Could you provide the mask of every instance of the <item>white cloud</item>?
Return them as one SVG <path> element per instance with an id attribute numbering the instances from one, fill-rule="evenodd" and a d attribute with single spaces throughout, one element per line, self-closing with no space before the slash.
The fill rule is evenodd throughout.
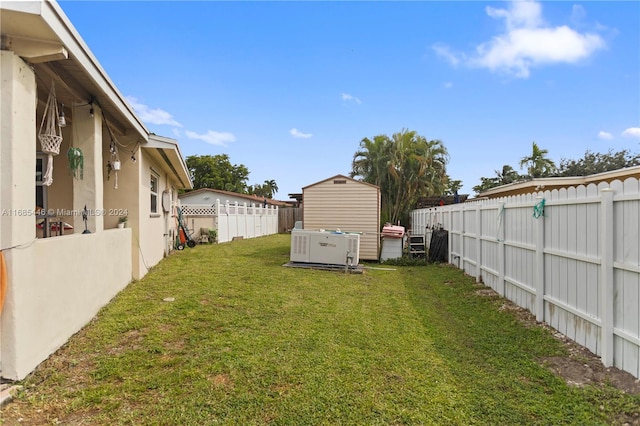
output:
<path id="1" fill-rule="evenodd" d="M 360 99 L 356 97 L 346 93 L 342 93 L 341 96 L 342 100 L 345 102 L 352 101 L 358 104 L 360 104 L 362 103 Z"/>
<path id="2" fill-rule="evenodd" d="M 640 138 L 640 127 L 633 127 L 627 129 L 622 132 L 622 136 L 627 137 L 636 138 Z"/>
<path id="3" fill-rule="evenodd" d="M 463 55 L 452 52 L 450 48 L 446 45 L 439 43 L 435 43 L 432 47 L 435 52 L 440 56 L 450 63 L 451 65 L 456 66 L 464 59 Z"/>
<path id="4" fill-rule="evenodd" d="M 312 134 L 300 132 L 298 129 L 294 128 L 293 127 L 290 131 L 290 133 L 293 137 L 300 138 L 310 138 L 313 136 Z"/>
<path id="5" fill-rule="evenodd" d="M 453 83 L 451 82 L 445 82 L 443 86 L 445 89 L 449 89 L 453 87 Z"/>
<path id="6" fill-rule="evenodd" d="M 232 133 L 226 132 L 218 132 L 209 130 L 204 134 L 199 134 L 195 132 L 187 130 L 185 133 L 186 137 L 190 139 L 201 140 L 205 142 L 213 145 L 222 146 L 227 146 L 227 142 L 233 142 L 237 139 L 235 137 Z"/>
<path id="7" fill-rule="evenodd" d="M 509 10 L 497 9 L 490 7 L 486 7 L 486 11 L 489 16 L 497 19 L 504 18 L 508 30 L 519 28 L 534 28 L 542 26 L 544 24 L 541 11 L 542 8 L 540 4 L 534 1 L 513 1 Z"/>
<path id="8" fill-rule="evenodd" d="M 170 113 L 161 109 L 153 109 L 144 104 L 140 103 L 137 98 L 130 96 L 125 97 L 141 120 L 146 123 L 161 125 L 168 125 L 178 127 L 182 127 L 182 124 L 176 121 Z"/>
<path id="9" fill-rule="evenodd" d="M 598 138 L 604 140 L 609 140 L 613 139 L 613 135 L 610 133 L 604 131 L 600 131 L 598 134 Z"/>
<path id="10" fill-rule="evenodd" d="M 572 8 L 571 19 L 570 17 L 571 21 L 574 25 L 580 25 L 586 16 L 586 12 L 583 6 L 574 4 Z"/>
<path id="11" fill-rule="evenodd" d="M 432 46 L 437 54 L 445 58 L 453 65 L 462 62 L 470 66 L 485 68 L 522 78 L 529 78 L 531 67 L 559 63 L 576 63 L 589 57 L 598 50 L 606 48 L 606 43 L 599 35 L 592 33 L 580 33 L 565 25 L 553 27 L 547 25 L 542 18 L 542 5 L 534 1 L 513 1 L 507 9 L 486 8 L 487 15 L 496 19 L 505 19 L 505 32 L 495 36 L 490 40 L 477 46 L 473 55 L 452 52 L 448 46 L 440 44 Z M 580 14 L 575 9 L 573 14 Z"/>

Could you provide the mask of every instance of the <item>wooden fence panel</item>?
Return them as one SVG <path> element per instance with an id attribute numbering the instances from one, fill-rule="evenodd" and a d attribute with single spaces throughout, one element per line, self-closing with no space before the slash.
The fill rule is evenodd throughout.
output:
<path id="1" fill-rule="evenodd" d="M 279 216 L 278 221 L 278 232 L 283 233 L 290 232 L 294 227 L 296 221 L 302 221 L 302 208 L 296 207 L 288 207 L 286 208 L 280 208 L 278 212 Z"/>
<path id="2" fill-rule="evenodd" d="M 449 231 L 449 262 L 480 280 L 506 298 L 534 313 L 538 320 L 546 322 L 558 331 L 599 355 L 606 366 L 613 365 L 640 377 L 640 180 L 629 177 L 625 182 L 618 181 L 510 197 L 412 211 L 412 227 L 425 229 L 442 226 Z M 544 201 L 544 215 L 533 214 L 541 211 Z"/>

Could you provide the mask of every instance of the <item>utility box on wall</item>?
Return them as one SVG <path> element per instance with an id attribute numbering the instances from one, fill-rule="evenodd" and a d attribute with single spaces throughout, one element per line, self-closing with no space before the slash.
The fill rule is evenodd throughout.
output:
<path id="1" fill-rule="evenodd" d="M 380 191 L 378 186 L 359 181 L 342 175 L 337 175 L 303 188 L 302 206 L 303 210 L 303 224 L 304 230 L 318 231 L 322 229 L 329 230 L 339 230 L 346 233 L 351 232 L 360 234 L 359 258 L 365 260 L 378 260 L 380 243 L 379 233 L 380 219 Z"/>

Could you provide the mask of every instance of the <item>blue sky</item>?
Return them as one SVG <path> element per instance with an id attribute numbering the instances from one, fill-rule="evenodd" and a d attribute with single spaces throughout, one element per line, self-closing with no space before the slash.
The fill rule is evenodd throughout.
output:
<path id="1" fill-rule="evenodd" d="M 246 165 L 250 171 L 249 185 L 274 178 L 280 188 L 275 198 L 284 199 L 305 186 L 340 173 L 349 174 L 352 160 L 362 138 L 410 129 L 428 138 L 442 140 L 451 157 L 447 170 L 452 179 L 463 180 L 463 193 L 473 193 L 472 188 L 507 164 L 519 170 L 519 160 L 530 153 L 533 140 L 555 161 L 583 158 L 586 149 L 596 152 L 627 150 L 640 152 L 640 2 L 494 2 L 474 1 L 372 2 L 60 1 L 61 6 L 105 70 L 148 127 L 154 133 L 178 139 L 184 155 L 228 154 L 232 163 Z"/>

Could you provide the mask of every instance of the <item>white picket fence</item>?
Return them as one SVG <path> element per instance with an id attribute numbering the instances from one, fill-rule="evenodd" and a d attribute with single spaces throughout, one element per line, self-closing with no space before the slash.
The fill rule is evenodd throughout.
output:
<path id="1" fill-rule="evenodd" d="M 196 233 L 202 228 L 210 228 L 217 229 L 218 243 L 230 242 L 233 238 L 251 238 L 278 233 L 278 206 L 270 206 L 252 205 L 233 203 L 222 203 L 217 199 L 215 205 L 185 205 L 180 208 L 190 230 Z"/>
<path id="2" fill-rule="evenodd" d="M 449 261 L 511 301 L 535 314 L 538 321 L 545 322 L 563 334 L 600 356 L 605 367 L 614 366 L 640 378 L 640 180 L 633 178 L 625 180 L 531 194 L 416 210 L 412 212 L 412 233 L 428 233 L 430 229 L 442 227 L 448 231 Z"/>

